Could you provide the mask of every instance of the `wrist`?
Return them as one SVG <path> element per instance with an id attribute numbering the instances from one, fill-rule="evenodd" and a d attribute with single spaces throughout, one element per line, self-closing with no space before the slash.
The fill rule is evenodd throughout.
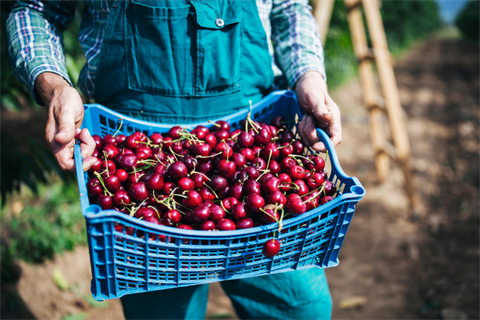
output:
<path id="1" fill-rule="evenodd" d="M 49 72 L 42 72 L 36 79 L 34 84 L 34 88 L 47 108 L 55 95 L 67 88 L 71 88 L 70 84 L 61 76 L 55 73 Z"/>
<path id="2" fill-rule="evenodd" d="M 326 92 L 328 92 L 328 88 L 325 80 L 323 76 L 320 72 L 316 71 L 308 71 L 300 77 L 295 85 L 294 89 L 298 96 L 298 94 L 297 90 L 301 90 L 306 84 L 311 85 L 319 86 L 320 88 Z"/>

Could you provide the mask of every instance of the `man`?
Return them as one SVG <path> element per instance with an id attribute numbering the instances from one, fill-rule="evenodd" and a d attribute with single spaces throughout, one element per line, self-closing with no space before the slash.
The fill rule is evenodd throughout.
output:
<path id="1" fill-rule="evenodd" d="M 246 107 L 250 99 L 255 103 L 284 80 L 296 93 L 300 104 L 307 114 L 299 124 L 299 131 L 305 142 L 318 150 L 324 150 L 315 133 L 316 123 L 327 131 L 335 145 L 341 142 L 340 111 L 328 94 L 323 63 L 323 52 L 315 23 L 306 0 L 213 1 L 209 0 L 150 0 L 112 1 L 87 1 L 87 9 L 83 17 L 79 39 L 88 61 L 80 75 L 78 86 L 87 96 L 108 107 L 127 115 L 132 115 L 142 111 L 142 118 L 151 121 L 180 124 L 218 118 Z M 95 158 L 91 157 L 95 144 L 88 131 L 79 129 L 83 119 L 83 106 L 78 92 L 72 87 L 65 68 L 61 34 L 74 17 L 75 4 L 67 1 L 20 1 L 14 8 L 7 22 L 7 30 L 10 57 L 17 76 L 29 87 L 37 102 L 48 107 L 46 137 L 61 167 L 66 170 L 74 169 L 73 148 L 76 139 L 80 140 L 85 171 L 94 164 Z M 280 274 L 223 282 L 223 287 L 241 318 L 330 318 L 331 300 L 323 269 L 310 269 Z M 206 308 L 208 285 L 196 286 L 122 297 L 126 318 L 203 318 Z"/>

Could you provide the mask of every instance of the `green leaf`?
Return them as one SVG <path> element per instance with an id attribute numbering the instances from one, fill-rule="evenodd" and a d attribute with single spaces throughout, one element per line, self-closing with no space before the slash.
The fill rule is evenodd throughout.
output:
<path id="1" fill-rule="evenodd" d="M 67 316 L 62 319 L 64 320 L 81 320 L 86 319 L 89 315 L 89 314 L 85 312 L 81 312 L 83 313 L 80 313 L 68 315 Z"/>
<path id="2" fill-rule="evenodd" d="M 108 302 L 103 301 L 103 302 L 95 300 L 91 295 L 89 295 L 84 298 L 87 303 L 91 306 L 95 308 L 104 308 L 108 307 Z"/>
<path id="3" fill-rule="evenodd" d="M 8 94 L 4 94 L 1 99 L 1 101 L 2 107 L 3 107 L 10 111 L 17 112 L 21 110 L 18 106 L 15 100 Z"/>
<path id="4" fill-rule="evenodd" d="M 62 290 L 67 290 L 69 287 L 68 281 L 66 279 L 61 270 L 56 267 L 55 267 L 52 272 L 52 277 L 56 286 Z"/>

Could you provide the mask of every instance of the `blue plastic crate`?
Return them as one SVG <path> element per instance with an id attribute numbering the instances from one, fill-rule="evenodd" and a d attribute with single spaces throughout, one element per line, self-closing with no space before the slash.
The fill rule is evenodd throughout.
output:
<path id="1" fill-rule="evenodd" d="M 335 150 L 329 138 L 321 129 L 316 132 L 328 149 L 331 170 L 329 178 L 339 190 L 334 200 L 300 216 L 284 220 L 283 229 L 277 236 L 281 244 L 281 251 L 273 258 L 265 258 L 262 253 L 264 242 L 273 237 L 273 231 L 278 228 L 276 223 L 244 230 L 212 232 L 185 230 L 151 224 L 113 210 L 102 210 L 98 205 L 89 203 L 86 185 L 88 175 L 82 171 L 82 159 L 79 146 L 75 146 L 75 160 L 82 212 L 86 220 L 92 275 L 91 291 L 95 300 L 106 300 L 132 294 L 283 272 L 315 267 L 326 268 L 338 265 L 338 255 L 354 213 L 356 204 L 366 192 L 357 178 L 347 176 L 340 167 Z M 102 135 L 115 133 L 120 123 L 118 119 L 123 118 L 122 133 L 128 135 L 135 131 L 141 131 L 148 135 L 155 132 L 164 133 L 176 124 L 160 124 L 137 120 L 109 110 L 98 104 L 85 105 L 84 126 L 93 134 Z M 273 116 L 280 115 L 290 119 L 303 115 L 294 93 L 290 91 L 278 91 L 270 94 L 252 107 L 252 118 L 258 121 L 269 122 Z M 233 129 L 238 128 L 240 121 L 245 119 L 250 109 L 245 109 L 222 119 L 230 123 Z M 115 231 L 115 223 L 135 229 L 134 235 Z M 192 128 L 200 124 L 211 128 L 211 123 L 205 122 L 183 126 Z"/>

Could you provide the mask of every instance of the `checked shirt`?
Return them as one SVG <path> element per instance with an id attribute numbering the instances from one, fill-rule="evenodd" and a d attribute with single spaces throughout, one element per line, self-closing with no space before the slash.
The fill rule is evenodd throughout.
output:
<path id="1" fill-rule="evenodd" d="M 16 75 L 28 88 L 40 105 L 42 101 L 35 95 L 34 84 L 37 77 L 44 72 L 52 72 L 60 75 L 71 84 L 65 64 L 62 33 L 66 30 L 75 17 L 75 1 L 48 1 L 33 0 L 29 1 L 19 1 L 14 7 L 6 23 L 10 59 Z M 325 77 L 323 50 L 316 23 L 307 0 L 256 0 L 259 15 L 267 36 L 272 62 L 272 67 L 276 80 L 285 77 L 289 86 L 293 87 L 297 80 L 308 71 L 318 71 Z M 99 61 L 100 51 L 106 24 L 112 2 L 105 0 L 87 0 L 78 37 L 86 58 L 86 63 L 79 76 L 78 87 L 88 98 L 94 98 L 93 94 Z"/>

